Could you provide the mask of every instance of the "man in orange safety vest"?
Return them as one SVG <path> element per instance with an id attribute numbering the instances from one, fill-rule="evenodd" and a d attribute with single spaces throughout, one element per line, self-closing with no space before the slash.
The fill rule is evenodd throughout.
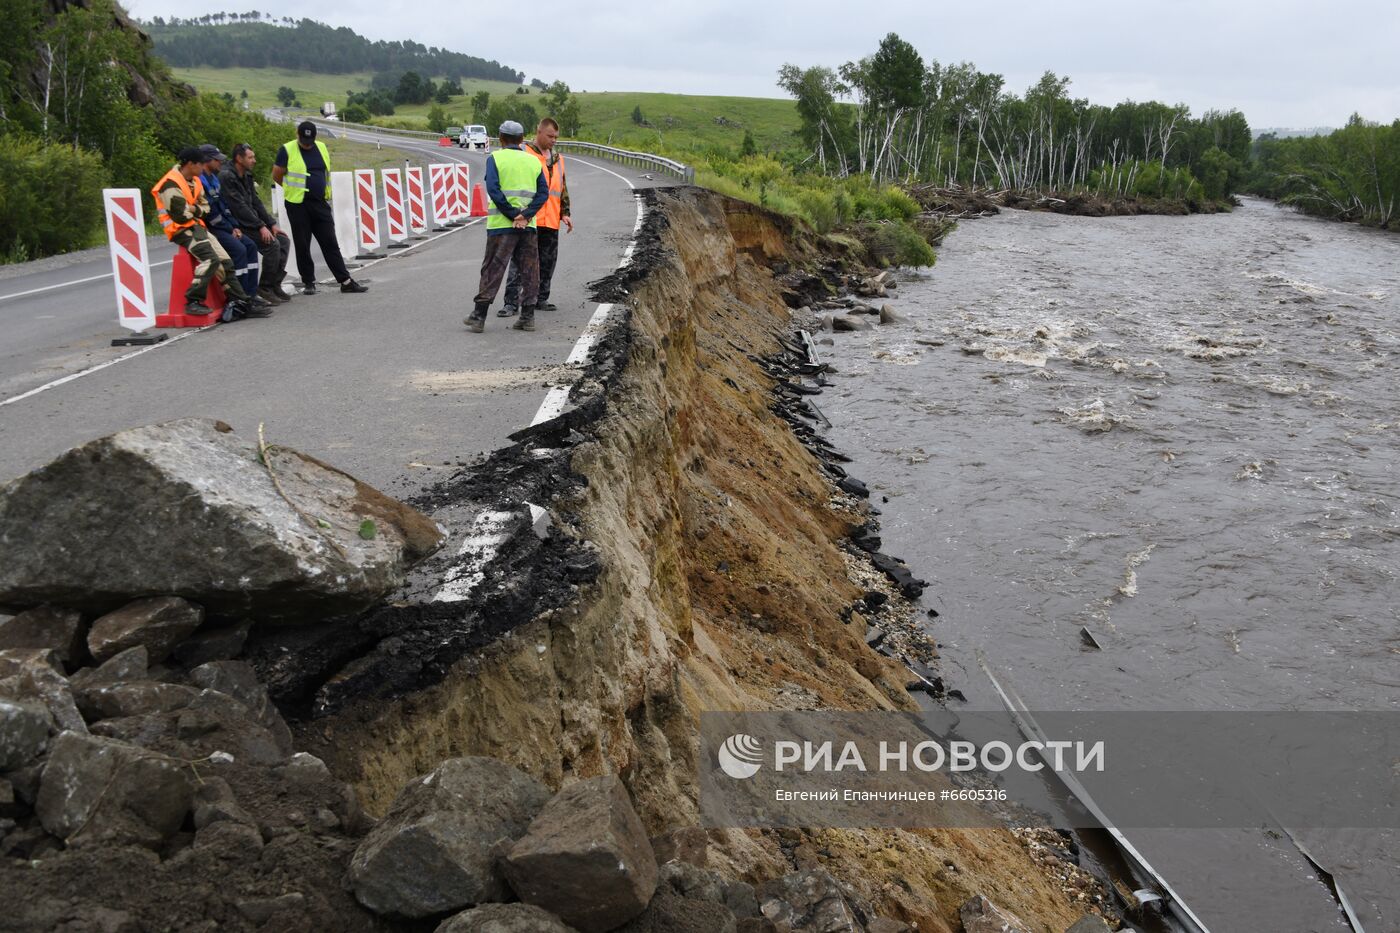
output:
<path id="1" fill-rule="evenodd" d="M 552 277 L 557 261 L 561 223 L 569 233 L 573 229 L 563 156 L 554 149 L 559 133 L 559 124 L 552 118 L 546 117 L 540 121 L 534 141 L 524 143 L 523 150 L 536 156 L 542 164 L 549 187 L 549 199 L 535 216 L 539 259 L 539 287 L 537 311 L 557 311 L 557 306 L 549 301 Z M 504 305 L 497 313 L 503 317 L 517 313 L 521 288 L 520 271 L 512 260 L 504 294 Z"/>

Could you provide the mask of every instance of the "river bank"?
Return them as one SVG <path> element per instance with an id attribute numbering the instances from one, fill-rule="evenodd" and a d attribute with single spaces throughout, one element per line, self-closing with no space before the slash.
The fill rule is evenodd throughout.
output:
<path id="1" fill-rule="evenodd" d="M 915 710 L 907 667 L 871 647 L 872 630 L 910 651 L 912 605 L 850 540 L 871 525 L 865 499 L 845 493 L 782 413 L 793 405 L 779 386 L 794 305 L 843 273 L 786 221 L 766 211 L 696 189 L 648 192 L 647 217 L 632 264 L 599 285 L 598 298 L 620 306 L 560 418 L 517 433 L 518 442 L 420 495 L 413 504 L 451 528 L 495 528 L 490 550 L 447 549 L 420 567 L 408 588 L 364 616 L 246 628 L 230 659 L 258 679 L 241 687 L 286 742 L 221 759 L 210 744 L 224 733 L 182 711 L 194 673 L 177 660 L 126 674 L 158 708 L 90 708 L 93 729 L 121 743 L 152 742 L 174 761 L 198 762 L 202 781 L 218 778 L 223 796 L 205 803 L 238 816 L 177 824 L 153 846 L 66 846 L 27 810 L 35 784 L 19 784 L 0 871 L 18 906 L 10 918 L 15 929 L 87 929 L 111 912 L 130 928 L 429 929 L 432 923 L 371 913 L 339 884 L 347 865 L 409 786 L 461 756 L 490 756 L 556 791 L 610 774 L 620 777 L 659 862 L 676 855 L 730 883 L 761 887 L 806 871 L 836 879 L 854 916 L 847 930 L 959 930 L 963 905 L 980 896 L 1021 917 L 1036 933 L 1061 933 L 1098 904 L 1103 892 L 1072 863 L 1065 840 L 1009 830 L 700 830 L 696 772 L 715 766 L 698 754 L 698 717 L 705 710 Z M 42 677 L 54 684 L 87 669 L 77 661 Z M 437 600 L 446 585 L 470 578 L 462 599 Z M 742 930 L 773 929 L 750 916 Z"/>
<path id="2" fill-rule="evenodd" d="M 1235 203 L 1205 199 L 1169 198 L 1153 198 L 1137 196 L 1109 196 L 1089 191 L 1068 191 L 1028 192 L 928 185 L 910 185 L 906 189 L 927 213 L 946 218 L 957 219 L 994 216 L 1002 208 L 1045 212 L 1086 217 L 1211 214 L 1231 211 Z"/>

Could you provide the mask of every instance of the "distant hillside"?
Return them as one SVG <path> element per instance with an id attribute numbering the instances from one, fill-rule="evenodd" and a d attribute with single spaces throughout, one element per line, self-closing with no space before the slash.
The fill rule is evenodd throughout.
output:
<path id="1" fill-rule="evenodd" d="M 334 27 L 308 19 L 299 20 L 263 18 L 260 14 L 213 14 L 190 19 L 155 19 L 141 24 L 153 42 L 156 54 L 174 67 L 259 68 L 283 68 L 331 74 L 414 71 L 426 75 L 523 83 L 524 74 L 497 62 L 408 41 L 372 41 L 345 27 Z"/>

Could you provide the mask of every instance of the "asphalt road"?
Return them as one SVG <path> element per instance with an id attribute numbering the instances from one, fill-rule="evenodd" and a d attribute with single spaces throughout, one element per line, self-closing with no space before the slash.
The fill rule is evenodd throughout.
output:
<path id="1" fill-rule="evenodd" d="M 106 255 L 54 269 L 37 268 L 0 278 L 0 470 L 0 482 L 37 467 L 71 446 L 126 427 L 189 416 L 219 418 L 249 437 L 265 422 L 268 441 L 302 449 L 393 493 L 423 485 L 457 462 L 507 443 L 507 434 L 530 423 L 551 387 L 572 382 L 565 360 L 596 309 L 585 286 L 616 268 L 633 236 L 639 213 L 631 188 L 654 183 L 629 170 L 598 160 L 567 156 L 575 232 L 563 235 L 552 298 L 561 310 L 538 316 L 535 333 L 512 331 L 508 320 L 491 315 L 484 335 L 469 334 L 462 323 L 476 289 L 485 232 L 481 223 L 448 232 L 355 272 L 372 289 L 365 295 L 343 295 L 333 287 L 278 307 L 274 317 L 191 331 L 139 353 L 106 346 L 119 333 Z M 480 179 L 485 155 L 384 137 L 385 145 L 423 149 L 442 159 L 467 160 Z M 169 245 L 159 244 L 150 252 L 153 264 L 167 257 Z M 158 292 L 169 268 L 152 269 Z"/>

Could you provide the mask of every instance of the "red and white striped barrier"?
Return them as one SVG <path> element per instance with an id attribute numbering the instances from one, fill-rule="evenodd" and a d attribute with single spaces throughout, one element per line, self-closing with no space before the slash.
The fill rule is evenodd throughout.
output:
<path id="1" fill-rule="evenodd" d="M 455 171 L 451 163 L 433 163 L 429 165 L 431 222 L 434 229 L 441 230 L 452 220 L 451 201 L 455 184 Z"/>
<path id="2" fill-rule="evenodd" d="M 378 214 L 378 200 L 375 182 L 375 172 L 371 169 L 355 170 L 356 205 L 359 234 L 358 245 L 361 251 L 357 258 L 375 258 L 375 252 L 382 244 Z"/>
<path id="3" fill-rule="evenodd" d="M 411 233 L 414 237 L 422 236 L 428 229 L 424 190 L 424 177 L 422 168 L 413 166 L 406 166 L 407 196 L 409 225 Z"/>
<path id="4" fill-rule="evenodd" d="M 400 170 L 387 168 L 382 170 L 386 215 L 386 230 L 390 249 L 407 247 L 408 229 L 402 176 Z"/>
<path id="5" fill-rule="evenodd" d="M 454 177 L 454 200 L 453 221 L 460 223 L 465 222 L 469 214 L 470 178 L 468 165 L 464 163 L 456 163 Z"/>
<path id="6" fill-rule="evenodd" d="M 113 341 L 114 345 L 155 341 L 162 338 L 134 336 L 156 325 L 156 314 L 140 193 L 139 189 L 103 189 L 103 198 L 112 264 L 119 324 L 135 333 L 133 337 Z"/>

